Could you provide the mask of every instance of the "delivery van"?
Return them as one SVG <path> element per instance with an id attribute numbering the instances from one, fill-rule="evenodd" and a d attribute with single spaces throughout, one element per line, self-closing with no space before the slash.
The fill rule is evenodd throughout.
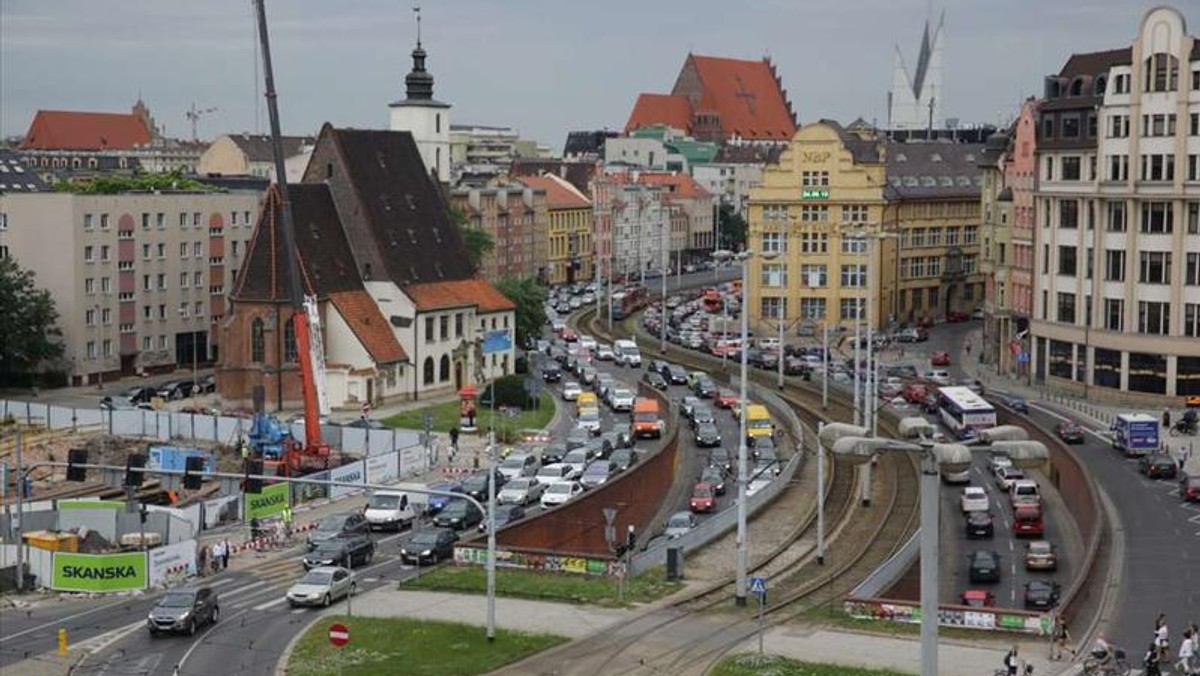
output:
<path id="1" fill-rule="evenodd" d="M 641 438 L 645 437 L 660 438 L 665 427 L 658 400 L 651 397 L 640 397 L 635 400 L 633 412 L 633 423 L 635 436 Z"/>
<path id="2" fill-rule="evenodd" d="M 746 408 L 746 425 L 747 443 L 753 445 L 755 439 L 763 437 L 770 437 L 774 434 L 773 424 L 768 410 L 765 405 L 757 404 L 749 404 Z"/>
<path id="3" fill-rule="evenodd" d="M 393 530 L 398 531 L 407 526 L 411 525 L 416 516 L 414 505 L 407 492 L 396 490 L 377 490 L 372 493 L 364 511 L 364 515 L 371 530 Z"/>

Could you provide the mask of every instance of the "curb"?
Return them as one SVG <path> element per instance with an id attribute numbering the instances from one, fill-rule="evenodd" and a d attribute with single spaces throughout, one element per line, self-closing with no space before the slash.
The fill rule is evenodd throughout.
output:
<path id="1" fill-rule="evenodd" d="M 318 622 L 324 619 L 324 614 L 319 614 L 297 631 L 293 636 L 281 652 L 276 664 L 273 672 L 274 676 L 287 676 L 288 672 L 287 665 L 291 654 L 294 648 L 305 634 Z"/>

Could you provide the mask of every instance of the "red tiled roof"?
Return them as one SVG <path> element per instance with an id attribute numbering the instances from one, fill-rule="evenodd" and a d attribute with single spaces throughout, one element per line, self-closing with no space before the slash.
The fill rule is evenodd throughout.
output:
<path id="1" fill-rule="evenodd" d="M 150 143 L 151 133 L 142 118 L 133 114 L 125 114 L 38 110 L 22 143 L 21 150 L 123 150 Z"/>
<path id="2" fill-rule="evenodd" d="M 642 127 L 660 124 L 683 130 L 690 133 L 692 125 L 692 106 L 686 97 L 682 96 L 647 93 L 640 93 L 625 127 L 626 133 Z"/>
<path id="3" fill-rule="evenodd" d="M 328 295 L 330 300 L 375 362 L 384 364 L 404 361 L 408 361 L 408 357 L 392 331 L 388 322 L 379 310 L 374 300 L 365 290 L 335 292 Z"/>
<path id="4" fill-rule="evenodd" d="M 561 209 L 586 208 L 592 206 L 587 197 L 567 181 L 551 174 L 546 174 L 539 176 L 524 176 L 517 179 L 528 187 L 545 190 L 547 197 L 547 207 L 551 209 Z"/>
<path id="5" fill-rule="evenodd" d="M 640 172 L 638 176 L 638 184 L 666 186 L 670 187 L 670 194 L 682 197 L 705 197 L 711 194 L 707 191 L 688 174 L 678 173 Z"/>
<path id="6" fill-rule="evenodd" d="M 697 112 L 715 111 L 720 115 L 722 130 L 726 135 L 734 135 L 747 139 L 763 139 L 788 140 L 796 133 L 796 127 L 791 110 L 770 63 L 765 60 L 758 61 L 694 55 L 689 55 L 702 83 L 702 93 L 696 108 Z"/>
<path id="7" fill-rule="evenodd" d="M 479 278 L 411 284 L 403 288 L 404 292 L 411 298 L 420 312 L 468 307 L 476 307 L 479 313 L 489 313 L 515 309 L 515 305 L 506 297 L 486 280 Z"/>

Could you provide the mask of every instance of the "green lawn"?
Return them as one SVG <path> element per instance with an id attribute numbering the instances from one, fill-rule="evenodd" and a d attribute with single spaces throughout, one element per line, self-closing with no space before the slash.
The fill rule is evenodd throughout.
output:
<path id="1" fill-rule="evenodd" d="M 519 598 L 613 607 L 653 601 L 677 591 L 682 585 L 678 582 L 666 582 L 663 568 L 653 569 L 631 580 L 626 591 L 624 605 L 618 601 L 617 579 L 613 578 L 567 573 L 539 572 L 496 568 L 496 590 L 498 595 Z M 401 588 L 481 594 L 486 593 L 486 569 L 478 566 L 453 566 L 438 569 L 401 583 Z"/>
<path id="2" fill-rule="evenodd" d="M 460 422 L 458 401 L 453 401 L 402 412 L 383 420 L 384 424 L 393 427 L 421 430 L 423 414 L 430 413 L 433 417 L 433 428 L 435 432 L 447 433 Z M 556 403 L 553 396 L 547 392 L 543 392 L 540 397 L 540 406 L 536 409 L 524 411 L 514 417 L 506 417 L 498 410 L 495 417 L 498 434 L 503 440 L 505 432 L 513 433 L 523 429 L 541 429 L 548 425 L 554 414 Z M 484 432 L 489 429 L 492 418 L 491 408 L 480 407 L 478 411 L 477 424 L 480 430 Z"/>
<path id="3" fill-rule="evenodd" d="M 911 676 L 910 674 L 888 670 L 868 669 L 826 664 L 802 662 L 777 656 L 767 655 L 760 661 L 758 654 L 739 654 L 724 659 L 710 672 L 711 676 L 761 676 L 765 674 L 772 676 Z"/>
<path id="4" fill-rule="evenodd" d="M 410 676 L 466 676 L 486 673 L 566 641 L 563 637 L 497 629 L 495 643 L 488 644 L 484 628 L 463 624 L 402 618 L 374 618 L 331 616 L 316 622 L 295 645 L 288 662 L 287 673 L 291 676 L 391 676 L 395 674 Z M 336 622 L 341 622 L 350 629 L 351 643 L 340 649 L 334 648 L 328 640 L 328 628 Z M 337 665 L 340 656 L 341 670 Z"/>

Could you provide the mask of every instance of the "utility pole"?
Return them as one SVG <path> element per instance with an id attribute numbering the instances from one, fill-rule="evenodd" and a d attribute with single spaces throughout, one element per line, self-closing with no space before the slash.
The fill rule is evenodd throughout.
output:
<path id="1" fill-rule="evenodd" d="M 22 439 L 21 428 L 17 425 L 15 433 L 15 458 L 17 477 L 17 507 L 15 527 L 13 528 L 15 541 L 17 549 L 17 574 L 16 587 L 18 594 L 24 591 L 24 543 L 21 533 L 23 518 L 23 505 L 25 498 L 25 487 L 26 481 L 22 461 Z"/>

